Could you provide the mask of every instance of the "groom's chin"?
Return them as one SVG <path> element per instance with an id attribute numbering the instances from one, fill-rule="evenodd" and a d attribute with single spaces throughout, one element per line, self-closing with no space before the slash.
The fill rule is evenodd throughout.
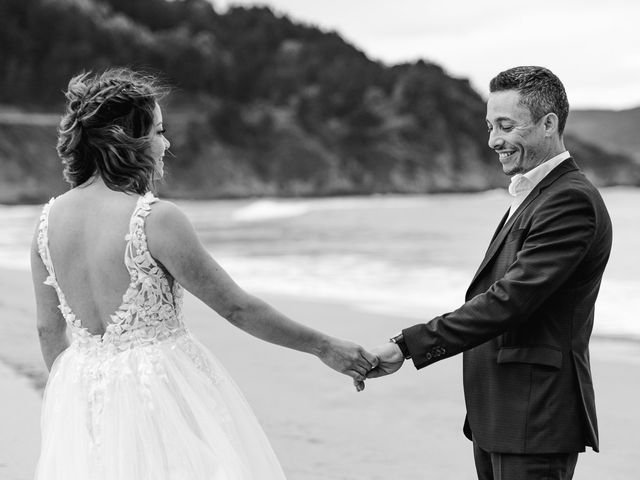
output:
<path id="1" fill-rule="evenodd" d="M 503 173 L 507 176 L 511 177 L 517 173 L 519 173 L 519 168 L 516 166 L 512 165 L 508 165 L 502 164 Z"/>

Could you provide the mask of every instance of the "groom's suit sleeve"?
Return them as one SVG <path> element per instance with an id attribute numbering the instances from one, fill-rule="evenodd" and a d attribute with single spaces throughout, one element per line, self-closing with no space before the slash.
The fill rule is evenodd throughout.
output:
<path id="1" fill-rule="evenodd" d="M 523 225 L 514 224 L 514 229 L 528 229 L 521 247 L 514 258 L 500 258 L 500 251 L 492 261 L 508 261 L 509 265 L 505 274 L 482 293 L 475 295 L 455 311 L 436 317 L 427 323 L 419 324 L 403 330 L 404 339 L 416 368 L 422 368 L 430 364 L 472 348 L 502 334 L 506 330 L 530 319 L 531 313 L 536 311 L 573 273 L 593 243 L 596 235 L 596 207 L 589 193 L 581 189 L 566 188 L 543 192 L 546 196 L 527 208 L 535 209 Z"/>

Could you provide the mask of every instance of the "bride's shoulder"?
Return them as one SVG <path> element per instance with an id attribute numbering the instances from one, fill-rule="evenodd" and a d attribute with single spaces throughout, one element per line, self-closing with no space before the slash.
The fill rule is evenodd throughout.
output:
<path id="1" fill-rule="evenodd" d="M 178 257 L 182 258 L 181 252 L 192 249 L 199 243 L 197 235 L 191 222 L 185 213 L 175 203 L 164 200 L 158 200 L 153 206 L 151 214 L 147 217 L 145 228 L 148 248 L 152 256 L 167 266 Z"/>
<path id="2" fill-rule="evenodd" d="M 160 239 L 170 237 L 180 237 L 193 231 L 193 227 L 189 219 L 182 209 L 174 203 L 170 201 L 157 198 L 151 210 L 152 214 L 147 217 L 146 224 L 147 235 L 150 238 L 154 237 Z"/>
<path id="3" fill-rule="evenodd" d="M 161 226 L 167 223 L 171 224 L 182 219 L 187 219 L 186 215 L 180 207 L 171 201 L 154 197 L 152 210 L 153 214 L 149 217 L 148 221 L 160 226 Z"/>

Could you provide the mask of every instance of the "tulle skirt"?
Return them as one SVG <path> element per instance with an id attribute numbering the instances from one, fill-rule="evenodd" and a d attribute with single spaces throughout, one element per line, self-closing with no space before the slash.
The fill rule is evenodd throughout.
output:
<path id="1" fill-rule="evenodd" d="M 43 480 L 284 480 L 283 471 L 264 433 L 246 401 L 233 381 L 212 354 L 187 332 L 169 339 L 119 350 L 115 346 L 89 345 L 74 342 L 55 361 L 45 390 L 41 423 L 42 433 L 41 452 L 35 479 Z"/>

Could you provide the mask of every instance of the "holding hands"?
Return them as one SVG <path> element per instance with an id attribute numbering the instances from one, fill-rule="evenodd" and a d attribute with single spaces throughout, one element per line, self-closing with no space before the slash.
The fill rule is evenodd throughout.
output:
<path id="1" fill-rule="evenodd" d="M 353 378 L 357 391 L 364 390 L 364 381 L 367 377 L 368 373 L 378 366 L 378 359 L 376 355 L 367 351 L 362 347 L 354 343 L 348 341 L 332 338 L 327 343 L 320 351 L 318 356 L 323 363 L 337 371 Z"/>
<path id="2" fill-rule="evenodd" d="M 400 369 L 405 359 L 403 353 L 396 343 L 390 342 L 373 348 L 368 351 L 354 343 L 337 339 L 330 339 L 326 346 L 319 352 L 318 357 L 329 367 L 352 378 L 357 391 L 362 391 L 365 387 L 364 380 L 370 378 L 377 378 L 394 373 Z"/>
<path id="3" fill-rule="evenodd" d="M 377 366 L 367 373 L 367 378 L 375 378 L 388 375 L 394 373 L 400 369 L 404 362 L 405 358 L 401 350 L 396 343 L 390 341 L 387 343 L 371 349 L 371 352 L 378 358 Z"/>

